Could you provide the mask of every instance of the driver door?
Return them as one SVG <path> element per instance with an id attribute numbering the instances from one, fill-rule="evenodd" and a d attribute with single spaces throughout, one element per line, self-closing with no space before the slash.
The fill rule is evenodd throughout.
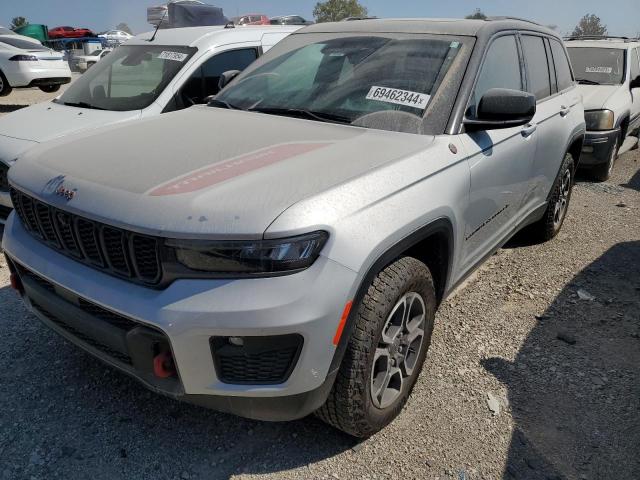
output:
<path id="1" fill-rule="evenodd" d="M 467 133 L 462 134 L 460 139 L 468 156 L 471 178 L 469 203 L 465 213 L 465 233 L 463 253 L 463 271 L 471 268 L 500 245 L 511 235 L 520 219 L 523 201 L 529 183 L 536 147 L 537 136 L 535 123 L 524 126 Z M 505 88 L 523 91 L 524 85 L 521 57 L 516 36 L 511 34 L 496 37 L 489 46 L 468 105 L 466 116 L 473 119 L 480 99 L 491 88 Z"/>

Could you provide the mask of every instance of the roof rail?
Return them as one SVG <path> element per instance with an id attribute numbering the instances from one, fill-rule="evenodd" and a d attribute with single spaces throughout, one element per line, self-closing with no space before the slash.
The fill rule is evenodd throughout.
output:
<path id="1" fill-rule="evenodd" d="M 539 23 L 528 19 L 518 17 L 510 16 L 490 16 L 485 19 L 486 21 L 490 21 L 509 20 L 520 21 L 532 24 L 539 26 L 543 26 Z"/>
<path id="2" fill-rule="evenodd" d="M 631 42 L 638 41 L 640 38 L 631 38 L 624 36 L 599 35 L 583 35 L 581 36 L 567 36 L 563 38 L 566 41 L 592 40 L 622 40 L 626 42 Z"/>

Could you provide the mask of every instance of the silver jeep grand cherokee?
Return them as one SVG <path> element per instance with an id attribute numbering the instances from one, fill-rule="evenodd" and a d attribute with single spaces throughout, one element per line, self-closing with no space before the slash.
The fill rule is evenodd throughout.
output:
<path id="1" fill-rule="evenodd" d="M 315 411 L 323 420 L 355 436 L 369 436 L 391 422 L 406 402 L 427 355 L 438 304 L 477 266 L 523 227 L 542 241 L 556 236 L 565 218 L 585 129 L 584 113 L 564 47 L 556 33 L 532 23 L 510 19 L 483 20 L 373 20 L 314 25 L 290 36 L 238 76 L 210 105 L 88 133 L 33 148 L 9 171 L 12 199 L 16 209 L 7 222 L 3 244 L 12 273 L 12 282 L 33 312 L 47 325 L 77 345 L 163 394 L 247 417 L 269 420 L 297 419 Z"/>

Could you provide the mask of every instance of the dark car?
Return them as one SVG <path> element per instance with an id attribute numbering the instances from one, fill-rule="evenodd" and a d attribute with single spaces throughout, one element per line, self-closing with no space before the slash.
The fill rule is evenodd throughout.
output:
<path id="1" fill-rule="evenodd" d="M 62 26 L 48 30 L 49 38 L 53 39 L 60 38 L 72 38 L 91 37 L 95 36 L 91 30 L 84 28 L 75 28 L 67 26 Z"/>

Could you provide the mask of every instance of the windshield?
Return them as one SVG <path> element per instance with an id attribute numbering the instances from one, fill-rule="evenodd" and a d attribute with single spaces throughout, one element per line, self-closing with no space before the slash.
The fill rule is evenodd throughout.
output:
<path id="1" fill-rule="evenodd" d="M 157 99 L 174 77 L 184 66 L 197 49 L 189 47 L 177 46 L 137 45 L 129 46 L 125 45 L 117 48 L 85 73 L 66 90 L 56 102 L 73 106 L 115 111 L 127 111 L 144 109 Z"/>
<path id="2" fill-rule="evenodd" d="M 212 104 L 279 115 L 301 116 L 309 119 L 329 121 L 379 129 L 419 133 L 423 132 L 423 117 L 430 109 L 440 85 L 459 82 L 462 76 L 452 74 L 452 66 L 460 63 L 457 58 L 467 41 L 446 36 L 397 34 L 370 34 L 366 36 L 317 34 L 291 35 L 259 60 L 225 90 L 220 93 Z"/>
<path id="3" fill-rule="evenodd" d="M 16 48 L 30 50 L 45 50 L 43 46 L 39 43 L 34 41 L 30 41 L 19 38 L 1 37 L 0 42 L 11 46 Z"/>
<path id="4" fill-rule="evenodd" d="M 569 47 L 568 51 L 571 61 L 578 83 L 589 84 L 616 85 L 621 84 L 624 80 L 625 63 L 624 58 L 625 50 L 621 49 L 586 47 Z"/>

